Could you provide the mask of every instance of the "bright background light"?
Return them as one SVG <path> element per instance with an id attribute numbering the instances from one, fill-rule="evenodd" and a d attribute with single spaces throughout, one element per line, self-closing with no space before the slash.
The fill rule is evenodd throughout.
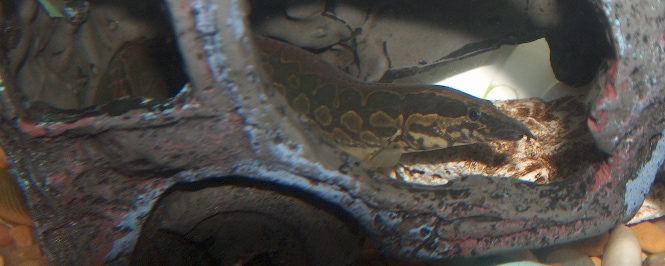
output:
<path id="1" fill-rule="evenodd" d="M 419 74 L 403 81 L 408 82 L 426 83 L 447 86 L 460 90 L 480 98 L 492 100 L 504 100 L 522 98 L 538 97 L 548 101 L 568 95 L 581 95 L 587 92 L 587 88 L 572 88 L 557 81 L 550 67 L 549 48 L 544 38 L 535 41 L 518 45 L 505 45 L 498 49 L 444 65 L 428 72 Z"/>

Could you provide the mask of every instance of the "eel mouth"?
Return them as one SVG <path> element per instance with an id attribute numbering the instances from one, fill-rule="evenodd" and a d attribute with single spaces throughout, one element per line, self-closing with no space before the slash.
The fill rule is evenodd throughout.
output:
<path id="1" fill-rule="evenodd" d="M 521 139 L 525 136 L 527 137 L 527 140 L 533 139 L 537 139 L 526 126 L 522 125 L 521 124 L 518 128 L 508 129 L 504 129 L 500 130 L 494 134 L 496 138 L 496 139 L 510 141 L 517 141 Z"/>

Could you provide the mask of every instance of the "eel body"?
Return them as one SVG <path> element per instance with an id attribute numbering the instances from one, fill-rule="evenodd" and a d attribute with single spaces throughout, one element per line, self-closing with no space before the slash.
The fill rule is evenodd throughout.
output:
<path id="1" fill-rule="evenodd" d="M 404 85 L 365 83 L 360 81 L 327 63 L 313 53 L 277 40 L 258 36 L 255 40 L 261 54 L 262 62 L 272 81 L 272 87 L 285 97 L 291 107 L 298 113 L 307 117 L 312 125 L 321 136 L 337 147 L 373 167 L 382 167 L 395 165 L 403 153 L 416 152 L 441 149 L 453 146 L 496 140 L 516 141 L 526 136 L 531 139 L 533 135 L 525 125 L 501 112 L 489 101 L 478 98 L 448 87 L 432 85 Z"/>

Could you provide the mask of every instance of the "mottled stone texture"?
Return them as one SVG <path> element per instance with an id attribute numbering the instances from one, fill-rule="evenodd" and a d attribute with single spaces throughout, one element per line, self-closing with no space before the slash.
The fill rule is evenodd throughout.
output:
<path id="1" fill-rule="evenodd" d="M 311 136 L 295 114 L 271 91 L 253 49 L 248 17 L 249 7 L 245 1 L 217 0 L 169 0 L 166 4 L 191 84 L 167 103 L 159 104 L 120 100 L 93 109 L 61 111 L 51 108 L 37 108 L 25 99 L 34 99 L 20 81 L 26 78 L 15 75 L 20 67 L 32 64 L 33 57 L 25 57 L 24 50 L 47 40 L 30 34 L 28 25 L 44 15 L 31 0 L 2 2 L 2 31 L 0 38 L 1 68 L 5 88 L 0 93 L 0 143 L 8 153 L 15 176 L 26 193 L 44 250 L 54 263 L 85 265 L 104 263 L 126 264 L 152 208 L 166 191 L 177 188 L 177 183 L 204 184 L 209 181 L 244 180 L 235 185 L 254 182 L 294 197 L 313 197 L 341 213 L 338 217 L 350 217 L 384 253 L 412 259 L 433 259 L 458 255 L 475 255 L 556 244 L 602 233 L 617 224 L 630 218 L 640 204 L 665 156 L 665 142 L 662 138 L 665 90 L 662 72 L 665 47 L 663 20 L 665 6 L 654 1 L 615 0 L 587 2 L 611 45 L 601 62 L 588 122 L 592 135 L 608 157 L 560 181 L 539 185 L 496 177 L 468 176 L 454 180 L 442 186 L 428 187 L 397 182 L 366 168 Z M 305 17 L 321 6 L 289 9 L 289 16 Z M 565 58 L 557 63 L 572 67 L 576 60 Z M 548 20 L 536 20 L 538 26 L 550 26 Z M 89 66 L 77 73 L 95 73 Z M 578 47 L 570 44 L 558 48 L 574 50 Z M 61 77 L 76 81 L 68 71 Z M 559 7 L 566 7 L 568 1 L 561 0 Z M 84 34 L 74 30 L 62 34 Z"/>

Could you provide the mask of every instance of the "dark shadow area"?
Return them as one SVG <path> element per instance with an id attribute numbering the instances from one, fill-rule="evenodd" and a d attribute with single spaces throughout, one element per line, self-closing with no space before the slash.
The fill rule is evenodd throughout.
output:
<path id="1" fill-rule="evenodd" d="M 176 261 L 189 257 L 204 265 L 228 265 L 232 263 L 240 263 L 244 265 L 309 265 L 324 262 L 357 262 L 364 237 L 361 228 L 348 212 L 337 206 L 323 201 L 315 195 L 308 194 L 294 188 L 255 180 L 243 177 L 228 177 L 185 184 L 178 184 L 169 189 L 154 207 L 151 216 L 145 224 L 132 256 L 131 265 L 162 265 L 167 262 Z"/>
<path id="2" fill-rule="evenodd" d="M 171 23 L 171 19 L 163 2 L 158 0 L 140 1 L 85 1 L 88 7 L 80 20 L 73 21 L 63 17 L 50 17 L 37 1 L 13 1 L 3 6 L 4 17 L 2 21 L 3 30 L 0 34 L 5 71 L 2 75 L 7 89 L 11 90 L 11 96 L 26 107 L 24 118 L 35 121 L 69 121 L 102 114 L 115 116 L 137 108 L 152 108 L 160 105 L 177 94 L 187 81 L 186 75 Z M 18 13 L 32 18 L 19 17 Z"/>

